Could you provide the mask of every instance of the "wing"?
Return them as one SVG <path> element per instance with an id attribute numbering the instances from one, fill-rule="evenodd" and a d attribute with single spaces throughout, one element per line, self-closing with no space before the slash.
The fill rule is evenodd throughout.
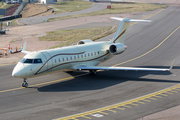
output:
<path id="1" fill-rule="evenodd" d="M 90 66 L 86 67 L 84 66 L 82 67 L 77 67 L 77 70 L 109 70 L 124 71 L 170 71 L 170 69 L 165 69 L 151 68 L 142 68 L 128 67 L 115 67 L 101 66 Z"/>

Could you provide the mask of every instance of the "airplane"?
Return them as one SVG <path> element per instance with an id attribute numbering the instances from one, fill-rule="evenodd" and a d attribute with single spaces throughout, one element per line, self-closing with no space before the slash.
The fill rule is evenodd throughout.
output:
<path id="1" fill-rule="evenodd" d="M 102 62 L 106 61 L 116 55 L 118 55 L 122 53 L 126 50 L 127 46 L 125 45 L 124 44 L 125 33 L 126 33 L 130 22 L 152 22 L 149 20 L 139 20 L 135 19 L 123 18 L 111 17 L 111 19 L 115 19 L 116 20 L 121 21 L 119 26 L 114 36 L 111 40 L 107 41 L 95 42 L 89 39 L 84 40 L 80 40 L 77 44 L 78 45 L 68 46 L 59 48 L 43 50 L 39 51 L 31 52 L 26 50 L 26 42 L 25 40 L 24 46 L 22 52 L 26 54 L 17 64 L 13 70 L 12 75 L 13 76 L 17 78 L 23 78 L 22 88 L 23 87 L 28 88 L 27 78 L 37 77 L 38 76 L 47 74 L 51 74 L 52 72 L 63 71 L 89 70 L 89 74 L 92 75 L 96 75 L 98 69 L 99 70 L 124 70 L 145 71 L 170 71 L 170 69 L 146 68 L 124 67 L 99 66 L 96 66 Z"/>

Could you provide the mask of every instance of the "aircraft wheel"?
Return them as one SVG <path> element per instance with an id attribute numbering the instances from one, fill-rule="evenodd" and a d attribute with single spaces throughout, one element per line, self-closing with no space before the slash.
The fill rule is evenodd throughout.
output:
<path id="1" fill-rule="evenodd" d="M 28 86 L 27 80 L 28 79 L 24 78 L 22 86 L 23 87 L 27 88 Z"/>
<path id="2" fill-rule="evenodd" d="M 26 84 L 22 83 L 22 87 L 25 87 L 25 85 Z"/>
<path id="3" fill-rule="evenodd" d="M 96 70 L 89 70 L 89 75 L 94 76 L 97 74 Z"/>
<path id="4" fill-rule="evenodd" d="M 26 87 L 28 87 L 28 83 L 27 82 L 23 82 L 25 83 L 22 83 L 22 87 L 28 88 Z"/>
<path id="5" fill-rule="evenodd" d="M 25 87 L 27 88 L 28 87 L 28 83 L 25 83 Z"/>

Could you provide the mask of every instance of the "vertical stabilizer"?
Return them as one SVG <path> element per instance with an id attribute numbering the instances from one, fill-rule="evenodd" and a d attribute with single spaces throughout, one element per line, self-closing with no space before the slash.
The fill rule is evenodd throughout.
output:
<path id="1" fill-rule="evenodd" d="M 111 41 L 111 42 L 116 43 L 124 43 L 125 35 L 126 32 L 129 25 L 129 22 L 151 22 L 148 20 L 138 20 L 126 18 L 121 18 L 111 17 L 111 19 L 115 19 L 116 20 L 121 21 L 119 26 L 112 40 Z"/>

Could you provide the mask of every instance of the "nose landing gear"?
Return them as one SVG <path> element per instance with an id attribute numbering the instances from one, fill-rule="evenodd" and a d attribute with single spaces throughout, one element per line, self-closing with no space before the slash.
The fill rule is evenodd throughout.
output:
<path id="1" fill-rule="evenodd" d="M 25 77 L 22 84 L 22 88 L 23 87 L 27 88 L 28 86 L 27 79 Z"/>

